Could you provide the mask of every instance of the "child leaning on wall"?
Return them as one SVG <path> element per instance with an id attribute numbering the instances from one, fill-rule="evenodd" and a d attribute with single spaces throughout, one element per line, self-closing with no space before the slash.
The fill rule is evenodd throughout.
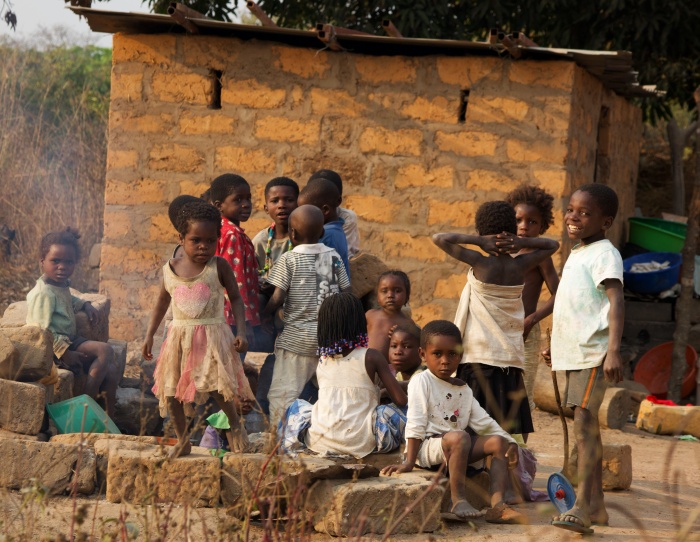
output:
<path id="1" fill-rule="evenodd" d="M 451 233 L 437 234 L 433 237 L 435 243 L 453 257 L 470 265 L 467 283 L 463 291 L 455 318 L 455 323 L 462 333 L 464 340 L 464 354 L 456 376 L 470 385 L 475 397 L 486 410 L 508 433 L 528 435 L 533 429 L 531 415 L 523 380 L 524 345 L 523 336 L 524 314 L 522 294 L 526 273 L 535 268 L 558 249 L 559 243 L 553 240 L 541 238 L 520 238 L 516 236 L 516 222 L 514 209 L 505 200 L 483 203 L 476 213 L 476 228 L 479 235 L 467 235 Z M 464 244 L 479 246 L 488 255 L 460 246 Z M 528 253 L 511 256 L 525 248 L 533 250 Z"/>
<path id="2" fill-rule="evenodd" d="M 569 238 L 578 242 L 573 248 L 565 264 L 553 311 L 553 331 L 551 345 L 551 370 L 566 371 L 567 384 L 563 399 L 565 405 L 574 408 L 574 428 L 578 450 L 578 487 L 576 501 L 571 509 L 554 518 L 553 526 L 585 534 L 592 533 L 591 525 L 608 525 L 609 518 L 605 506 L 602 485 L 602 444 L 597 415 L 608 383 L 616 384 L 622 379 L 621 340 L 624 321 L 623 270 L 620 254 L 606 237 L 618 210 L 618 198 L 613 189 L 601 184 L 589 184 L 581 187 L 572 194 L 565 215 L 565 226 Z"/>
<path id="3" fill-rule="evenodd" d="M 115 362 L 113 350 L 109 344 L 84 338 L 77 335 L 75 311 L 84 310 L 90 321 L 94 322 L 99 315 L 88 301 L 84 301 L 70 292 L 70 280 L 80 255 L 77 232 L 69 228 L 63 231 L 48 233 L 40 242 L 40 264 L 43 273 L 32 290 L 27 295 L 28 312 L 27 317 L 27 324 L 37 325 L 52 332 L 54 339 L 54 360 L 57 366 L 76 372 L 86 371 L 87 379 L 84 388 L 84 393 L 95 399 L 103 391 L 107 414 L 113 418 L 119 377 Z"/>
<path id="4" fill-rule="evenodd" d="M 559 279 L 551 257 L 544 260 L 535 268 L 526 273 L 522 297 L 525 313 L 523 337 L 525 341 L 524 381 L 531 411 L 535 408 L 534 397 L 534 384 L 538 365 L 540 361 L 540 339 L 541 335 L 539 322 L 552 313 L 555 295 L 559 284 Z M 506 201 L 513 206 L 516 215 L 517 235 L 524 238 L 538 237 L 546 232 L 553 220 L 552 209 L 553 197 L 539 187 L 521 185 L 506 196 Z M 538 309 L 538 302 L 544 282 L 547 286 L 551 297 L 542 307 Z M 532 249 L 523 249 L 516 254 L 525 254 Z"/>

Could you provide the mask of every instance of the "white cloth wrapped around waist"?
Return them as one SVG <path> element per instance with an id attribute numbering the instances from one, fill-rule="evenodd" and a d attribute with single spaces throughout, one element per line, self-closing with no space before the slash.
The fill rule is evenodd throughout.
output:
<path id="1" fill-rule="evenodd" d="M 524 363 L 524 343 L 523 339 L 524 323 L 524 309 L 522 301 L 523 285 L 507 286 L 485 283 L 475 278 L 471 268 L 468 273 L 468 280 L 462 293 L 454 322 L 462 333 L 464 352 L 461 363 L 480 363 L 493 366 L 522 368 Z"/>

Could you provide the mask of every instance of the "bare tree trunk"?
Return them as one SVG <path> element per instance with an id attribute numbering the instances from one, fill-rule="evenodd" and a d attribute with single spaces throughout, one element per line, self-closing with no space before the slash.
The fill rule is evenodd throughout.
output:
<path id="1" fill-rule="evenodd" d="M 681 401 L 681 386 L 687 369 L 686 352 L 690 327 L 690 319 L 693 299 L 694 285 L 695 258 L 700 230 L 700 128 L 697 122 L 692 124 L 696 130 L 695 135 L 695 146 L 696 168 L 692 199 L 688 213 L 687 233 L 682 253 L 681 293 L 676 306 L 676 326 L 673 337 L 674 341 L 671 373 L 668 384 L 668 398 L 677 403 Z M 696 104 L 700 104 L 700 86 L 694 93 Z"/>
<path id="2" fill-rule="evenodd" d="M 696 121 L 686 128 L 682 130 L 678 125 L 675 118 L 671 118 L 667 126 L 667 133 L 669 142 L 671 157 L 671 167 L 673 194 L 672 207 L 672 212 L 677 215 L 681 216 L 685 214 L 685 188 L 683 162 L 683 157 L 684 149 L 687 144 L 690 137 L 694 132 L 698 124 Z"/>

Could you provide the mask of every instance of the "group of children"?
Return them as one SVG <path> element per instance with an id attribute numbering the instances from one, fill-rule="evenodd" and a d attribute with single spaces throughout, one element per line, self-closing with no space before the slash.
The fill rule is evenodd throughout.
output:
<path id="1" fill-rule="evenodd" d="M 524 185 L 508 195 L 507 200 L 484 203 L 475 216 L 477 235 L 438 233 L 432 239 L 438 247 L 470 267 L 454 323 L 438 319 L 420 329 L 404 310 L 411 295 L 410 277 L 397 269 L 384 273 L 377 282 L 377 307 L 367 311 L 350 290 L 349 258 L 359 250 L 356 214 L 342 208 L 342 183 L 339 174 L 325 169 L 313 174 L 302 191 L 291 178 L 273 178 L 265 188 L 265 209 L 273 222 L 251 240 L 240 226 L 252 213 L 251 187 L 241 176 L 229 174 L 216 178 L 203 199 L 183 195 L 171 203 L 170 216 L 181 241 L 163 268 L 160 292 L 143 345 L 143 357 L 151 360 L 154 335 L 169 308 L 173 316 L 158 358 L 154 390 L 163 411 L 172 417 L 178 438 L 174 456 L 188 454 L 190 444 L 183 404 L 213 398 L 229 420 L 226 435 L 230 451 L 244 451 L 247 439 L 240 415 L 268 401 L 270 425 L 278 431 L 282 450 L 358 457 L 395 450 L 405 441 L 405 463 L 384 468 L 386 474 L 445 465 L 449 475 L 453 517 L 466 521 L 482 515 L 466 501 L 467 465 L 490 456 L 492 505 L 485 518 L 495 523 L 522 523 L 525 517 L 508 506 L 509 470 L 519 464 L 518 439 L 532 433 L 532 386 L 540 352 L 538 322 L 554 311 L 551 357 L 553 370 L 567 370 L 566 404 L 574 408 L 581 483 L 574 508 L 554 519 L 555 526 L 588 533 L 591 523 L 607 523 L 602 491 L 602 448 L 596 414 L 607 382 L 621 379 L 620 342 L 623 316 L 621 258 L 605 235 L 617 213 L 617 195 L 605 185 L 585 185 L 572 194 L 564 219 L 568 236 L 576 242 L 559 282 L 551 257 L 560 243 L 540 236 L 552 224 L 552 197 L 541 189 Z M 90 392 L 105 389 L 109 411 L 114 386 L 101 345 L 75 337 L 73 312 L 81 302 L 69 295 L 68 281 L 79 252 L 70 231 L 45 237 L 41 251 L 43 275 L 29 295 L 29 320 L 54 331 L 56 359 L 69 365 L 71 352 L 92 354 Z M 270 353 L 261 371 L 256 397 L 248 382 L 241 359 L 249 348 Z M 551 292 L 551 301 L 537 307 L 543 283 Z"/>

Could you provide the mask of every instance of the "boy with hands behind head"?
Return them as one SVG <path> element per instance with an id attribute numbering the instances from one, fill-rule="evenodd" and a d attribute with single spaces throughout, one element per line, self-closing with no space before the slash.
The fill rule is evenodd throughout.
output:
<path id="1" fill-rule="evenodd" d="M 408 410 L 405 437 L 407 441 L 404 464 L 385 467 L 382 472 L 386 474 L 409 472 L 417 465 L 424 468 L 446 464 L 449 475 L 452 504 L 451 514 L 463 522 L 483 515 L 467 502 L 466 475 L 468 464 L 492 455 L 490 474 L 491 482 L 491 508 L 486 514 L 486 520 L 495 523 L 524 523 L 525 517 L 506 506 L 504 498 L 509 469 L 516 467 L 519 459 L 516 441 L 492 419 L 474 398 L 471 390 L 465 382 L 452 377 L 462 357 L 462 337 L 457 327 L 451 322 L 440 320 L 429 323 L 422 329 L 420 355 L 428 370 L 413 375 L 408 385 Z"/>

